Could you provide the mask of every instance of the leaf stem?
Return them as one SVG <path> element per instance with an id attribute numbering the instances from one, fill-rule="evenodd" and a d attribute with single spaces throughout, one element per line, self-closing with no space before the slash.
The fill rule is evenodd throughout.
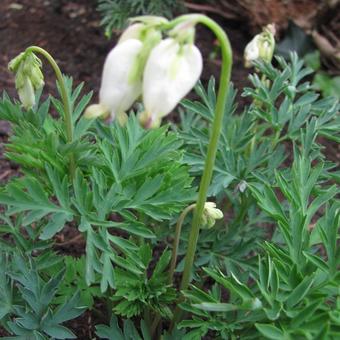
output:
<path id="1" fill-rule="evenodd" d="M 26 52 L 35 52 L 40 54 L 44 56 L 47 61 L 49 62 L 55 73 L 60 90 L 61 98 L 63 104 L 65 117 L 64 118 L 65 127 L 67 142 L 72 144 L 73 138 L 73 122 L 72 118 L 71 105 L 67 91 L 66 85 L 61 71 L 58 65 L 54 59 L 47 51 L 40 47 L 36 46 L 31 46 L 26 49 Z M 73 153 L 70 154 L 70 162 L 69 169 L 71 178 L 75 177 L 74 176 L 75 170 L 75 162 Z"/>
<path id="2" fill-rule="evenodd" d="M 175 232 L 175 237 L 173 241 L 172 255 L 170 268 L 169 273 L 169 284 L 173 283 L 173 278 L 176 265 L 177 261 L 177 255 L 182 227 L 183 222 L 188 213 L 196 207 L 196 204 L 191 204 L 183 210 L 177 222 Z"/>

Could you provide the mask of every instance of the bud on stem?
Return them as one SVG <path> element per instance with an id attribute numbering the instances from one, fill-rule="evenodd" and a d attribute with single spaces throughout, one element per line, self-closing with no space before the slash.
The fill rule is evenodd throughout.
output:
<path id="1" fill-rule="evenodd" d="M 21 53 L 10 62 L 8 66 L 9 70 L 15 74 L 15 82 L 16 88 L 18 92 L 19 98 L 24 108 L 29 109 L 35 105 L 35 92 L 39 89 L 44 85 L 44 78 L 41 69 L 42 65 L 41 60 L 32 52 L 28 50 Z"/>

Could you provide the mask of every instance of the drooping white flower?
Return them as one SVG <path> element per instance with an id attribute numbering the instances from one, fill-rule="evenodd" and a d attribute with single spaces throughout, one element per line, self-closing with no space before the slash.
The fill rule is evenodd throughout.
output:
<path id="1" fill-rule="evenodd" d="M 175 39 L 169 38 L 161 41 L 158 45 L 153 48 L 148 59 L 144 70 L 143 89 L 143 99 L 145 111 L 141 118 L 142 124 L 146 127 L 155 127 L 159 126 L 161 118 L 170 113 L 184 96 L 193 88 L 199 78 L 202 71 L 202 64 L 203 66 L 202 56 L 198 48 L 192 44 L 181 44 Z"/>
<path id="2" fill-rule="evenodd" d="M 124 112 L 129 109 L 136 99 L 140 96 L 142 88 L 142 83 L 141 79 L 133 80 L 130 79 L 130 72 L 143 45 L 141 41 L 136 39 L 128 39 L 115 47 L 108 55 L 104 65 L 102 80 L 99 96 L 100 102 L 104 105 L 109 107 L 111 114 L 115 114 L 119 112 Z"/>
<path id="3" fill-rule="evenodd" d="M 99 96 L 99 104 L 95 104 L 88 107 L 85 112 L 85 118 L 95 118 L 100 117 L 105 118 L 110 116 L 112 120 L 116 118 L 122 125 L 127 119 L 125 111 L 129 109 L 142 92 L 142 77 L 145 64 L 151 50 L 161 39 L 161 31 L 154 26 L 166 22 L 166 19 L 157 17 L 141 17 L 139 22 L 136 18 L 135 22 L 124 31 L 119 40 L 117 45 L 112 49 L 106 59 L 103 70 L 101 86 Z"/>
<path id="4" fill-rule="evenodd" d="M 115 46 L 108 55 L 104 64 L 101 85 L 99 95 L 99 105 L 95 104 L 88 107 L 84 115 L 88 118 L 93 118 L 101 116 L 105 117 L 109 115 L 113 118 L 129 109 L 135 101 L 141 94 L 142 90 L 142 79 L 131 79 L 131 72 L 136 62 L 138 62 L 138 56 L 144 44 L 138 39 L 127 39 Z"/>

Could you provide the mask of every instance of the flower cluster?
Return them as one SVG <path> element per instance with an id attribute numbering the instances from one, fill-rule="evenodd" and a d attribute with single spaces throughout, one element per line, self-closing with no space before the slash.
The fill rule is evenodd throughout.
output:
<path id="1" fill-rule="evenodd" d="M 185 25 L 181 24 L 170 31 L 168 38 L 162 39 L 162 30 L 166 27 L 167 19 L 154 17 L 141 17 L 124 31 L 117 44 L 107 56 L 103 70 L 101 86 L 99 94 L 99 104 L 95 104 L 88 107 L 85 113 L 85 117 L 90 118 L 98 117 L 116 119 L 122 123 L 126 118 L 126 112 L 138 98 L 142 96 L 145 110 L 138 116 L 142 125 L 147 128 L 159 127 L 162 118 L 171 112 L 179 102 L 193 87 L 199 78 L 202 70 L 202 57 L 200 51 L 193 43 L 194 31 L 193 24 L 189 23 Z"/>
<path id="2" fill-rule="evenodd" d="M 43 75 L 41 71 L 42 64 L 40 59 L 32 52 L 27 51 L 20 54 L 10 62 L 8 66 L 9 70 L 13 72 L 16 76 L 15 81 L 16 88 L 18 92 L 19 98 L 24 107 L 28 109 L 35 105 L 35 91 L 41 88 L 44 84 L 44 79 Z"/>

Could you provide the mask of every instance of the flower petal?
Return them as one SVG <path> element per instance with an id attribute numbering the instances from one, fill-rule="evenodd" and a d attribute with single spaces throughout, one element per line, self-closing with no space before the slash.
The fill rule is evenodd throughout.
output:
<path id="1" fill-rule="evenodd" d="M 101 104 L 109 108 L 112 115 L 128 110 L 137 98 L 141 95 L 142 87 L 142 80 L 130 81 L 129 76 L 132 68 L 137 59 L 139 53 L 143 46 L 142 42 L 136 39 L 129 39 L 115 46 L 108 55 L 104 65 L 101 87 L 99 95 L 99 100 Z"/>
<path id="2" fill-rule="evenodd" d="M 144 72 L 143 89 L 143 100 L 147 115 L 154 121 L 170 113 L 184 96 L 193 88 L 199 78 L 202 71 L 203 62 L 201 53 L 196 46 L 189 44 L 181 45 L 175 40 L 170 38 L 162 41 L 153 49 L 146 64 Z"/>

